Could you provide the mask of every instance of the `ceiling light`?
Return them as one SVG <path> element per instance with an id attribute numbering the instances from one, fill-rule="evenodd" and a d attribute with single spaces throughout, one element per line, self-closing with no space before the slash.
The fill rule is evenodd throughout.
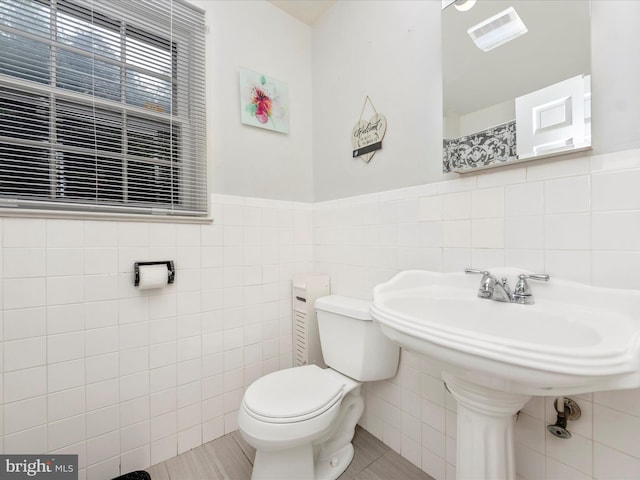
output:
<path id="1" fill-rule="evenodd" d="M 477 47 L 486 52 L 491 50 L 512 40 L 528 31 L 526 27 L 518 15 L 513 7 L 509 8 L 470 28 L 468 32 Z"/>
<path id="2" fill-rule="evenodd" d="M 471 9 L 475 4 L 477 0 L 456 0 L 454 3 L 454 7 L 459 11 L 467 11 Z"/>

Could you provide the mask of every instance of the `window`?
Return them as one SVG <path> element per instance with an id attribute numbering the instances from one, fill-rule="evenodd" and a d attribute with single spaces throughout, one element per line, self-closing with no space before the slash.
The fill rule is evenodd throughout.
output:
<path id="1" fill-rule="evenodd" d="M 180 0 L 143 0 L 115 2 L 110 0 L 1 0 L 0 5 L 0 207 L 13 206 L 30 209 L 93 211 L 190 216 L 207 216 L 207 170 L 205 150 L 204 37 L 204 15 Z"/>

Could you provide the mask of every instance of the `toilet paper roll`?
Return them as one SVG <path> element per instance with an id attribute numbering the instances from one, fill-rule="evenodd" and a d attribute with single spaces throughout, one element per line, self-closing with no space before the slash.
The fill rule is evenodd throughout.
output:
<path id="1" fill-rule="evenodd" d="M 162 288 L 168 284 L 168 269 L 166 264 L 157 265 L 143 265 L 139 267 L 139 289 L 144 290 L 158 288 Z"/>

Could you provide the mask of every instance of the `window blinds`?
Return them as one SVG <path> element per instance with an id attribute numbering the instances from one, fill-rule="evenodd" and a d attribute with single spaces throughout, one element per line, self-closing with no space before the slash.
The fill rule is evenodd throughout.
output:
<path id="1" fill-rule="evenodd" d="M 179 0 L 147 0 L 125 1 L 101 0 L 1 0 L 0 5 L 0 207 L 15 206 L 26 208 L 191 216 L 205 216 L 207 212 L 207 166 L 205 150 L 205 87 L 204 16 L 202 12 Z"/>

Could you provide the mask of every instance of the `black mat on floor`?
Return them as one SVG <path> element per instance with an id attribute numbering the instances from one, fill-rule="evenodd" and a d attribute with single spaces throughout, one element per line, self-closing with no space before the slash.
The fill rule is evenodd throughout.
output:
<path id="1" fill-rule="evenodd" d="M 111 480 L 151 480 L 151 478 L 150 474 L 145 471 L 136 471 L 117 477 Z"/>

